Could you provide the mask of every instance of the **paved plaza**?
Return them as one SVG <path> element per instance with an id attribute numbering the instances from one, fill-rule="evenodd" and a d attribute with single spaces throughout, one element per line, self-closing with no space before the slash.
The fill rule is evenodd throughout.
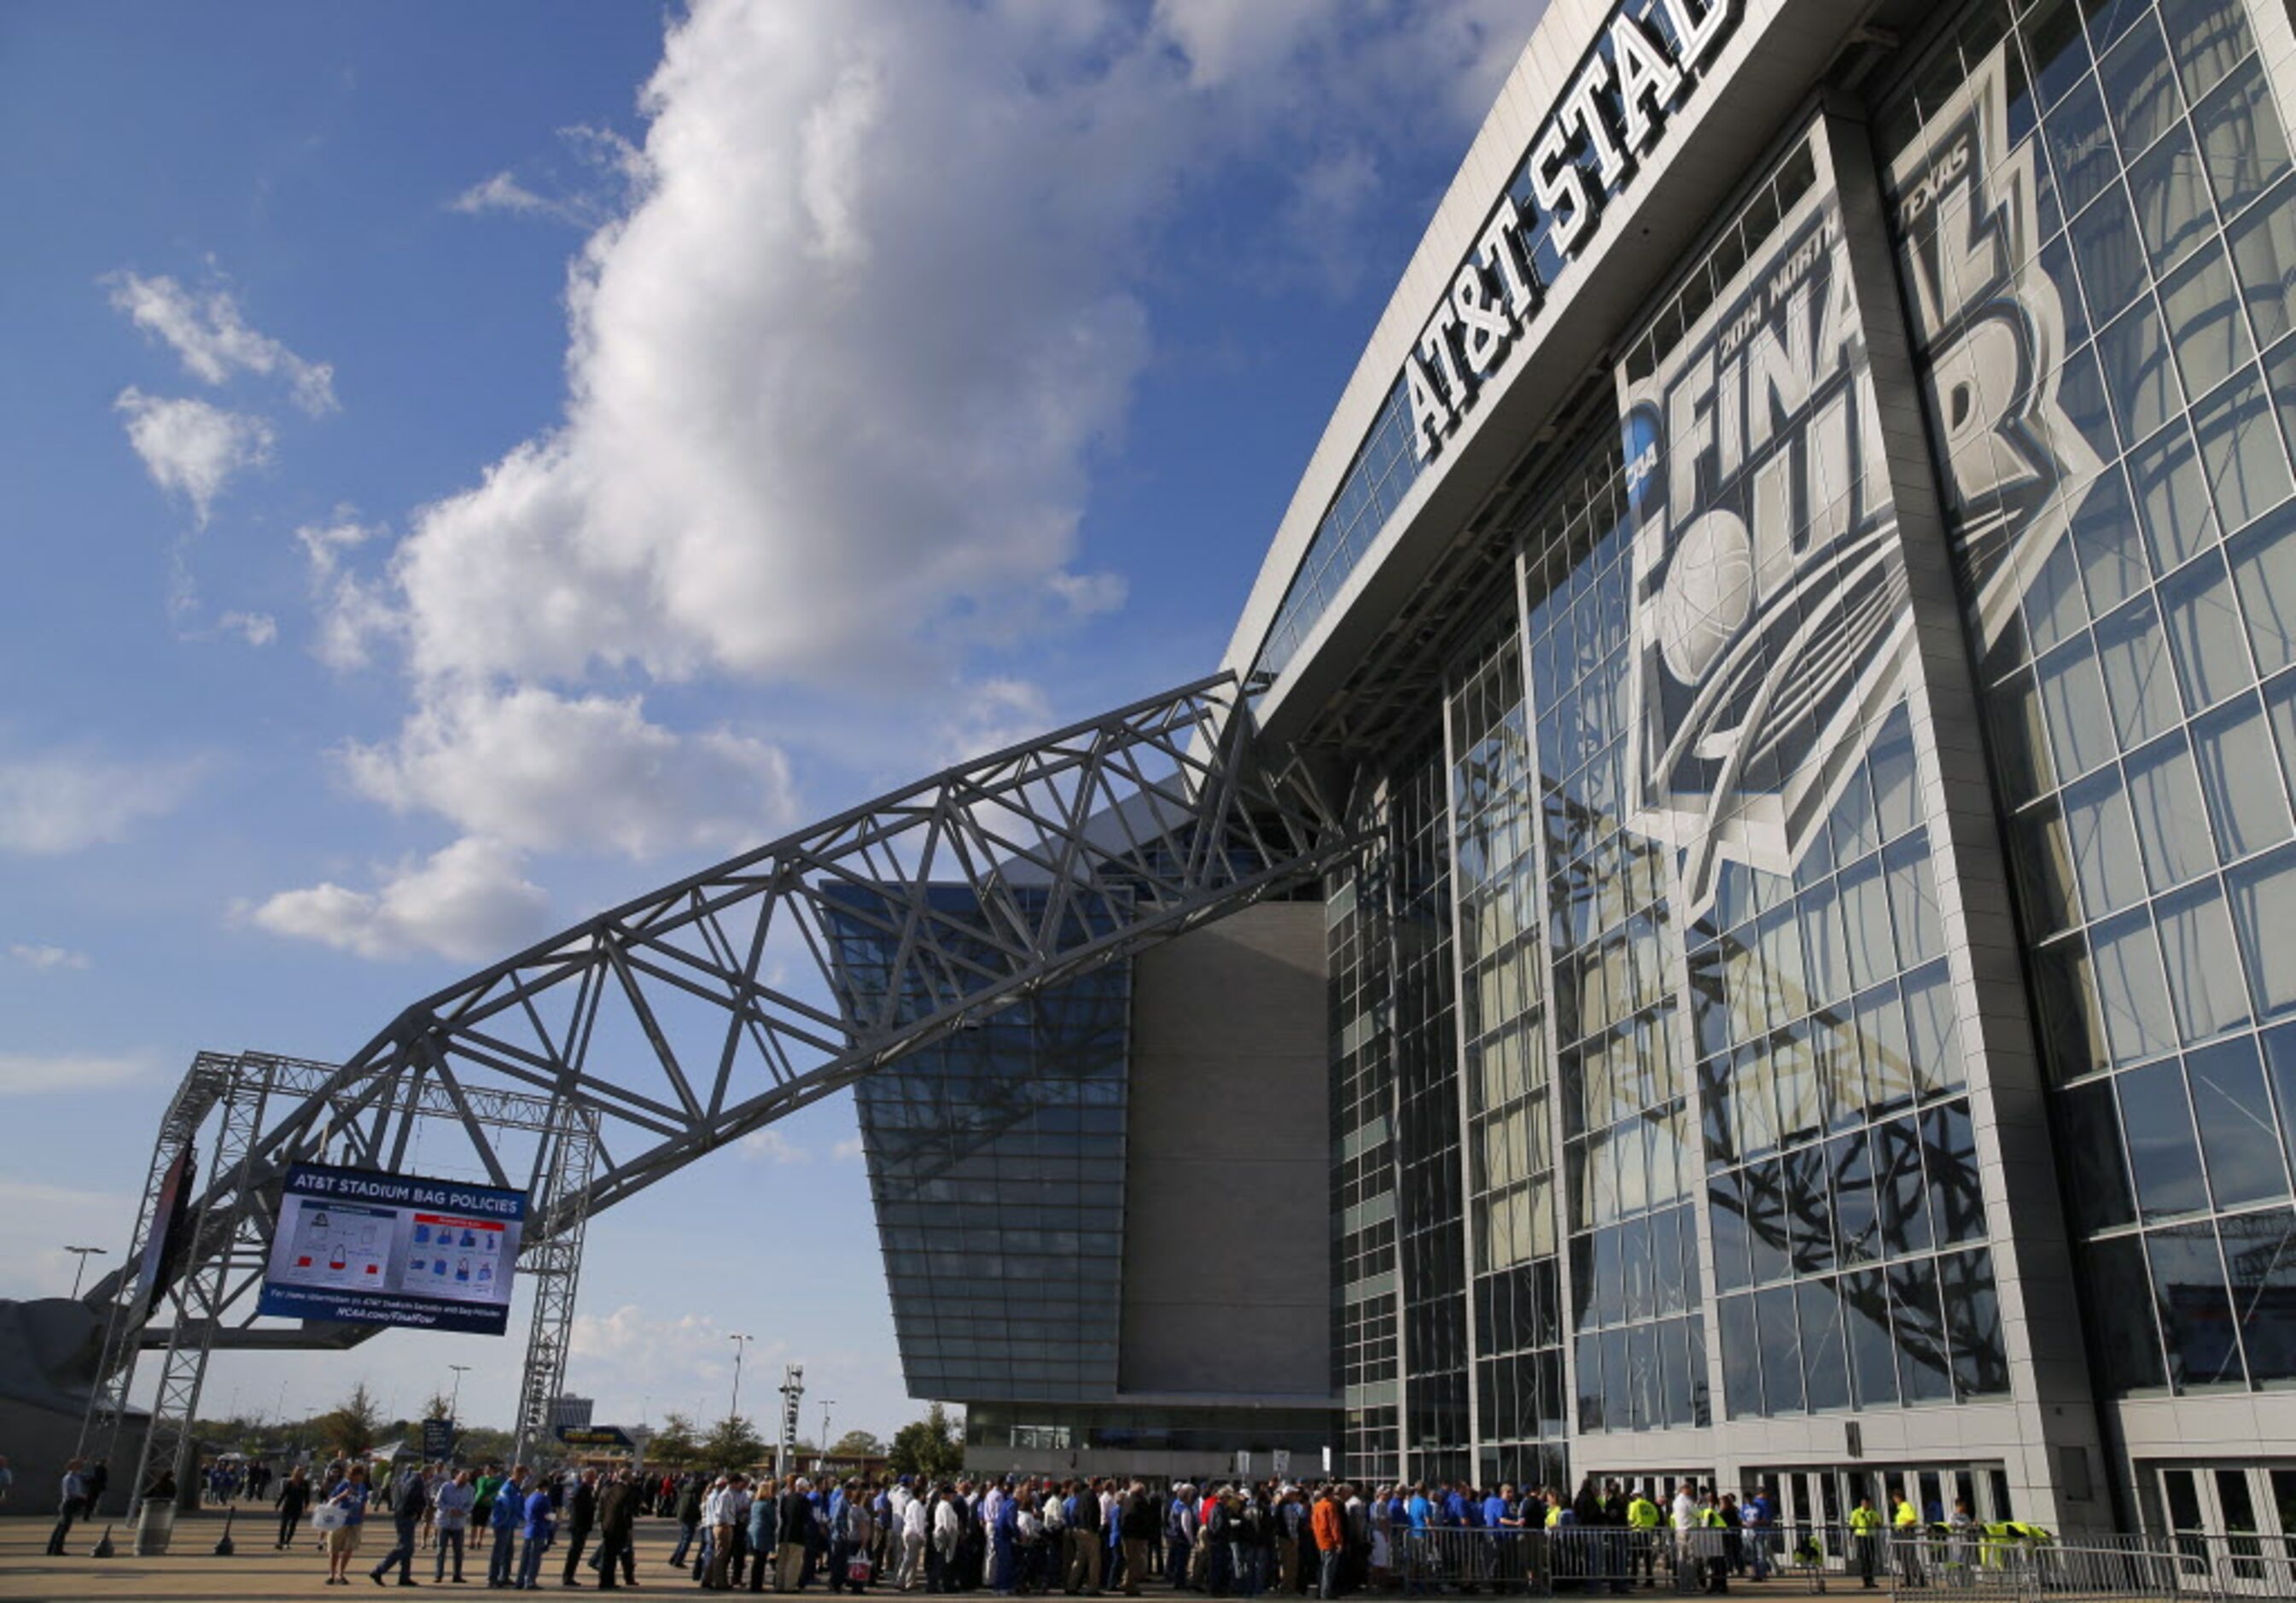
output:
<path id="1" fill-rule="evenodd" d="M 131 1531 L 115 1526 L 116 1558 L 98 1561 L 86 1556 L 103 1530 L 100 1523 L 75 1528 L 66 1558 L 51 1558 L 44 1551 L 53 1517 L 0 1517 L 0 1599 L 222 1600 L 357 1597 L 375 1591 L 365 1574 L 390 1546 L 389 1523 L 363 1543 L 350 1590 L 326 1587 L 326 1560 L 308 1526 L 291 1551 L 275 1552 L 270 1544 L 276 1520 L 252 1508 L 244 1509 L 232 1528 L 236 1552 L 230 1558 L 212 1556 L 225 1523 L 221 1514 L 202 1513 L 180 1522 L 166 1558 L 135 1558 Z M 637 1523 L 638 1583 L 645 1591 L 692 1590 L 691 1579 L 672 1576 L 660 1564 L 676 1541 L 676 1526 L 669 1520 L 642 1519 Z M 442 1594 L 484 1594 L 482 1556 L 475 1566 L 466 1566 L 467 1583 L 441 1585 Z M 431 1554 L 418 1554 L 417 1582 L 428 1587 Z"/>

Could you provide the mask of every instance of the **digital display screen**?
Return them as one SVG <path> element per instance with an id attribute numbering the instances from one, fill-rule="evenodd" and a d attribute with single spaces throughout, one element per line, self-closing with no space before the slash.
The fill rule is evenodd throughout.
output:
<path id="1" fill-rule="evenodd" d="M 527 1203 L 527 1194 L 455 1181 L 298 1163 L 288 1171 L 258 1308 L 263 1314 L 319 1320 L 498 1335 L 504 1333 Z"/>

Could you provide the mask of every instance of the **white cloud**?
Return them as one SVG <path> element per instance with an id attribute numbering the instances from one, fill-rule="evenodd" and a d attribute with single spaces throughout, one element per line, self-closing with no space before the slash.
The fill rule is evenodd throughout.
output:
<path id="1" fill-rule="evenodd" d="M 331 882 L 277 893 L 258 905 L 235 910 L 273 933 L 316 941 L 372 959 L 399 958 L 427 952 L 472 961 L 515 950 L 545 932 L 549 900 L 542 888 L 523 878 L 515 853 L 496 843 L 466 836 L 422 860 L 403 862 L 380 875 L 376 890 L 363 892 Z"/>
<path id="2" fill-rule="evenodd" d="M 195 398 L 168 399 L 150 396 L 132 385 L 118 396 L 114 408 L 125 416 L 128 440 L 154 482 L 164 490 L 183 495 L 191 502 L 197 523 L 206 524 L 213 503 L 231 479 L 242 471 L 268 463 L 275 437 L 270 424 L 261 417 L 230 412 Z"/>
<path id="3" fill-rule="evenodd" d="M 770 1163 L 778 1166 L 803 1165 L 811 1163 L 813 1155 L 810 1150 L 792 1140 L 777 1128 L 767 1126 L 742 1137 L 735 1145 L 744 1158 Z"/>
<path id="4" fill-rule="evenodd" d="M 196 763 L 135 763 L 80 752 L 52 752 L 11 759 L 0 754 L 0 851 L 51 856 L 123 839 L 136 822 L 168 812 L 183 800 L 197 777 Z"/>
<path id="5" fill-rule="evenodd" d="M 277 637 L 276 619 L 268 613 L 230 611 L 221 614 L 217 621 L 218 627 L 225 632 L 237 634 L 250 645 L 259 648 L 273 644 Z"/>
<path id="6" fill-rule="evenodd" d="M 345 767 L 359 791 L 399 810 L 420 808 L 443 815 L 461 827 L 523 849 L 614 851 L 634 858 L 759 844 L 784 830 L 797 817 L 787 761 L 779 749 L 725 728 L 681 735 L 646 719 L 641 697 L 566 696 L 530 686 L 503 694 L 461 688 L 443 689 L 413 715 L 390 745 L 349 747 Z"/>
<path id="7" fill-rule="evenodd" d="M 197 295 L 169 276 L 145 277 L 126 271 L 109 275 L 111 305 L 149 336 L 156 337 L 175 351 L 187 372 L 212 386 L 220 386 L 239 372 L 286 380 L 297 406 L 316 416 L 337 409 L 331 365 L 307 361 L 277 340 L 248 326 L 234 296 L 219 288 Z"/>
<path id="8" fill-rule="evenodd" d="M 501 170 L 469 186 L 447 203 L 450 210 L 468 215 L 503 213 L 524 217 L 542 217 L 585 228 L 599 226 L 617 213 L 644 174 L 643 155 L 619 135 L 606 129 L 578 126 L 560 130 L 561 140 L 572 163 L 550 163 L 556 178 L 543 188 L 533 187 L 512 170 Z"/>
<path id="9" fill-rule="evenodd" d="M 317 615 L 318 629 L 312 650 L 329 667 L 346 671 L 363 668 L 372 661 L 376 642 L 398 637 L 405 621 L 390 602 L 381 585 L 348 566 L 348 555 L 381 531 L 362 525 L 345 511 L 332 522 L 299 527 L 295 538 L 305 552 L 310 593 Z"/>
<path id="10" fill-rule="evenodd" d="M 861 1158 L 865 1155 L 865 1147 L 861 1138 L 857 1136 L 839 1140 L 832 1148 L 832 1156 L 835 1161 L 845 1162 Z"/>
<path id="11" fill-rule="evenodd" d="M 46 1094 L 72 1094 L 112 1089 L 143 1080 L 153 1073 L 157 1064 L 156 1055 L 146 1052 L 122 1054 L 49 1054 L 0 1052 L 0 1097 Z"/>
<path id="12" fill-rule="evenodd" d="M 934 744 L 939 765 L 952 766 L 1028 740 L 1058 725 L 1050 699 L 1039 686 L 1014 678 L 994 678 L 957 688 L 954 710 L 939 721 Z"/>
<path id="13" fill-rule="evenodd" d="M 11 943 L 6 953 L 14 961 L 37 971 L 86 970 L 90 966 L 90 958 L 85 953 L 47 943 L 33 942 Z"/>

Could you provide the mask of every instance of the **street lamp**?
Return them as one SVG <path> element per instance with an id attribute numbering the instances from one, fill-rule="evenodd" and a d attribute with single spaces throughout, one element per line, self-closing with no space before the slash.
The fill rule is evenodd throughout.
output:
<path id="1" fill-rule="evenodd" d="M 462 1382 L 461 1377 L 472 1367 L 460 1364 L 449 1364 L 448 1368 L 455 1373 L 456 1377 L 450 1400 L 449 1418 L 450 1423 L 459 1419 L 459 1388 Z"/>
<path id="2" fill-rule="evenodd" d="M 747 1345 L 754 1342 L 755 1336 L 746 1334 L 729 1334 L 728 1338 L 736 1344 L 736 1359 L 733 1378 L 732 1392 L 728 1416 L 729 1419 L 738 1418 L 738 1397 L 742 1362 Z"/>
<path id="3" fill-rule="evenodd" d="M 104 1255 L 109 1250 L 99 1246 L 85 1245 L 67 1245 L 62 1249 L 76 1255 L 78 1259 L 71 1297 L 77 1301 L 79 1295 L 87 1259 L 91 1255 Z"/>
<path id="4" fill-rule="evenodd" d="M 823 1413 L 822 1438 L 820 1447 L 820 1451 L 825 1460 L 831 1450 L 830 1433 L 831 1410 L 836 1400 L 824 1399 L 821 1402 Z"/>

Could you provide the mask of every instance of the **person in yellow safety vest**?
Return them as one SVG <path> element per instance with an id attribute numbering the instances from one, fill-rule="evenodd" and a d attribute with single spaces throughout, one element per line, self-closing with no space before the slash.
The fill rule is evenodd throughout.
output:
<path id="1" fill-rule="evenodd" d="M 1849 1516 L 1849 1525 L 1860 1576 L 1866 1588 L 1872 1589 L 1877 1585 L 1877 1576 L 1882 1517 L 1873 1506 L 1870 1497 L 1862 1497 Z"/>
<path id="2" fill-rule="evenodd" d="M 1909 1586 L 1921 1586 L 1923 1582 L 1920 1557 L 1923 1526 L 1919 1513 L 1908 1497 L 1901 1493 L 1896 1498 L 1892 1523 L 1898 1573 L 1903 1582 Z"/>
<path id="3" fill-rule="evenodd" d="M 1725 1533 L 1729 1526 L 1714 1495 L 1710 1492 L 1702 1501 L 1698 1517 L 1700 1529 L 1699 1566 L 1704 1575 L 1703 1591 L 1710 1594 L 1726 1593 L 1729 1566 Z"/>
<path id="4" fill-rule="evenodd" d="M 1626 1517 L 1630 1533 L 1627 1579 L 1631 1582 L 1635 1574 L 1640 1572 L 1644 1589 L 1654 1589 L 1654 1567 L 1658 1530 L 1663 1518 L 1657 1504 L 1640 1490 L 1628 1501 Z"/>

